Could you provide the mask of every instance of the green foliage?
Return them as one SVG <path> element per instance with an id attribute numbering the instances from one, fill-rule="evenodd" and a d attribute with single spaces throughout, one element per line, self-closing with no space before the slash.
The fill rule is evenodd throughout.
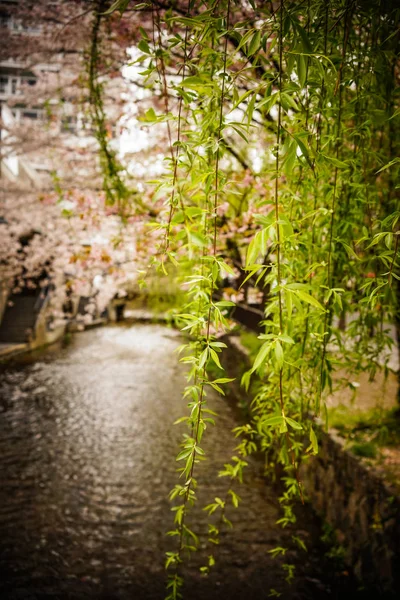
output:
<path id="1" fill-rule="evenodd" d="M 388 410 L 376 408 L 364 411 L 355 409 L 352 407 L 338 407 L 330 411 L 330 422 L 349 443 L 352 451 L 357 455 L 372 458 L 378 458 L 380 448 L 385 447 L 398 446 L 400 443 L 400 427 L 397 408 Z"/>
<path id="2" fill-rule="evenodd" d="M 395 77 L 400 49 L 395 27 L 400 13 L 388 2 L 355 2 L 348 0 L 267 3 L 251 2 L 247 6 L 227 0 L 205 3 L 198 12 L 192 1 L 183 9 L 161 11 L 159 3 L 150 3 L 152 26 L 139 43 L 143 81 L 163 102 L 145 110 L 141 118 L 143 125 L 166 132 L 166 171 L 154 184 L 156 194 L 165 199 L 165 208 L 156 224 L 160 241 L 150 266 L 166 274 L 171 263 L 181 271 L 187 301 L 175 319 L 189 338 L 181 360 L 188 366 L 187 415 L 179 420 L 187 425 L 178 457 L 180 481 L 171 492 L 175 522 L 176 551 L 167 553 L 169 599 L 180 598 L 182 560 L 199 546 L 197 536 L 189 527 L 191 508 L 197 499 L 196 465 L 207 458 L 200 444 L 208 426 L 215 422 L 206 400 L 211 389 L 222 393 L 228 378 L 223 376 L 220 354 L 224 347 L 218 337 L 229 328 L 230 298 L 219 299 L 217 292 L 226 276 L 235 276 L 246 296 L 249 284 L 258 289 L 263 298 L 264 317 L 258 343 L 250 342 L 254 366 L 242 377 L 245 387 L 256 381 L 251 422 L 235 430 L 238 439 L 237 456 L 222 472 L 229 484 L 226 497 L 212 499 L 205 509 L 210 516 L 220 515 L 218 524 L 210 523 L 210 544 L 218 544 L 221 527 L 229 525 L 226 509 L 239 503 L 231 484 L 242 477 L 243 458 L 258 450 L 265 452 L 266 464 L 281 464 L 285 489 L 280 499 L 282 527 L 294 523 L 293 498 L 303 498 L 298 466 L 305 455 L 318 453 L 318 440 L 313 428 L 314 418 L 326 412 L 325 399 L 334 384 L 336 368 L 345 367 L 349 372 L 374 371 L 386 361 L 390 340 L 384 324 L 400 318 L 396 287 L 400 279 L 399 242 L 398 130 L 400 113 Z M 101 89 L 90 76 L 100 147 L 104 138 Z M 119 171 L 108 169 L 109 189 L 124 197 L 119 187 Z M 293 566 L 284 564 L 288 581 L 293 579 Z M 352 317 L 345 331 L 339 324 L 345 315 Z M 126 3 L 117 1 L 109 10 L 123 10 Z M 209 558 L 204 573 L 215 563 Z"/>
<path id="3" fill-rule="evenodd" d="M 107 2 L 103 0 L 96 0 L 92 26 L 91 40 L 87 65 L 87 72 L 90 108 L 96 138 L 98 143 L 100 162 L 103 178 L 103 187 L 108 205 L 117 204 L 121 214 L 123 215 L 123 207 L 129 196 L 129 192 L 121 175 L 122 165 L 118 162 L 115 151 L 109 146 L 107 122 L 103 98 L 104 93 L 99 66 L 101 58 L 101 25 L 103 16 L 112 12 L 117 9 L 122 11 L 126 9 L 128 2 L 124 0 L 118 0 L 106 13 Z"/>
<path id="4" fill-rule="evenodd" d="M 369 442 L 365 442 L 361 443 L 353 443 L 350 448 L 355 455 L 367 458 L 376 458 L 377 454 L 377 447 L 375 443 Z"/>
<path id="5" fill-rule="evenodd" d="M 328 523 L 324 523 L 323 528 L 323 534 L 321 537 L 321 541 L 325 544 L 326 548 L 325 556 L 333 561 L 333 567 L 337 570 L 343 570 L 345 566 L 344 559 L 345 561 L 346 552 L 345 548 L 340 544 L 338 542 L 336 533 L 332 526 Z"/>

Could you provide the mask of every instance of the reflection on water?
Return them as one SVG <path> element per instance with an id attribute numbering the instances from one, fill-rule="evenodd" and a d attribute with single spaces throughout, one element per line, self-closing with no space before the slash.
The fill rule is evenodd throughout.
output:
<path id="1" fill-rule="evenodd" d="M 159 325 L 101 327 L 75 336 L 67 348 L 46 352 L 35 362 L 3 369 L 0 390 L 0 448 L 2 467 L 0 478 L 0 597 L 10 599 L 126 599 L 151 600 L 164 597 L 164 552 L 174 543 L 164 535 L 172 520 L 167 496 L 177 477 L 174 457 L 182 430 L 170 424 L 185 411 L 180 395 L 185 382 L 183 371 L 174 352 L 180 341 L 177 333 Z M 275 492 L 266 485 L 259 473 L 259 464 L 249 469 L 247 486 L 237 491 L 243 500 L 241 508 L 232 515 L 234 529 L 226 537 L 218 552 L 219 569 L 207 579 L 199 577 L 197 559 L 188 567 L 186 599 L 266 598 L 271 587 L 284 589 L 283 571 L 267 552 L 294 532 L 285 533 L 274 523 L 279 515 Z M 308 554 L 292 549 L 283 562 L 297 563 L 297 577 L 293 586 L 283 594 L 285 598 L 332 598 L 330 588 L 323 580 L 314 541 L 315 526 L 308 510 L 301 512 L 297 534 L 301 534 L 311 549 Z M 231 457 L 235 443 L 230 431 L 235 424 L 229 404 L 219 398 L 210 398 L 219 414 L 217 429 L 206 432 L 205 445 L 213 454 L 213 460 L 201 465 L 203 485 L 199 500 L 206 503 L 225 492 L 225 482 L 215 477 L 218 468 Z M 203 546 L 206 542 L 206 518 L 199 510 L 195 517 Z"/>

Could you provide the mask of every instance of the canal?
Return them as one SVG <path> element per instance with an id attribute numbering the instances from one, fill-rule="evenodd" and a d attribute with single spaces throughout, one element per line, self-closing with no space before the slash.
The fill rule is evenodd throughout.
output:
<path id="1" fill-rule="evenodd" d="M 1 367 L 0 402 L 0 452 L 1 458 L 0 493 L 0 598 L 10 600 L 68 599 L 73 600 L 154 600 L 164 598 L 165 574 L 163 565 L 165 550 L 174 549 L 174 539 L 165 536 L 172 523 L 168 493 L 177 480 L 175 457 L 184 426 L 172 426 L 173 421 L 186 412 L 181 395 L 185 383 L 184 368 L 178 361 L 175 350 L 181 341 L 177 332 L 159 325 L 120 325 L 94 329 L 75 335 L 67 346 L 49 349 L 24 361 Z M 297 524 L 290 530 L 283 530 L 276 522 L 280 515 L 276 490 L 262 478 L 262 463 L 250 460 L 245 483 L 236 490 L 242 499 L 241 507 L 230 515 L 234 528 L 225 534 L 216 554 L 218 565 L 207 578 L 199 576 L 200 556 L 186 567 L 186 600 L 265 599 L 275 589 L 288 599 L 339 598 L 341 590 L 350 590 L 349 576 L 337 563 L 323 558 L 327 548 L 320 542 L 321 528 L 310 507 L 299 507 Z M 235 441 L 230 431 L 237 423 L 237 412 L 226 398 L 210 397 L 212 408 L 218 412 L 217 427 L 206 431 L 204 447 L 213 456 L 199 469 L 200 505 L 225 494 L 226 482 L 216 476 L 218 469 L 232 457 Z M 206 545 L 207 518 L 199 509 L 193 516 L 202 546 Z M 296 568 L 292 585 L 286 585 L 284 564 L 294 564 Z M 273 559 L 269 550 L 288 544 L 289 550 L 284 557 Z M 307 553 L 297 547 L 292 536 L 302 537 L 308 549 Z M 202 548 L 202 558 L 211 552 Z"/>

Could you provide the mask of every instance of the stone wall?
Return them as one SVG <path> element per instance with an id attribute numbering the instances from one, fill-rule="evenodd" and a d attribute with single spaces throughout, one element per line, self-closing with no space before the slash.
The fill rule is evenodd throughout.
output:
<path id="1" fill-rule="evenodd" d="M 332 430 L 325 434 L 321 428 L 318 432 L 319 440 L 319 454 L 311 458 L 301 468 L 301 477 L 306 495 L 317 514 L 332 527 L 336 535 L 337 544 L 343 547 L 345 564 L 360 582 L 360 587 L 364 587 L 376 598 L 400 598 L 400 498 L 397 491 L 388 483 L 378 471 L 364 463 L 362 459 L 344 448 L 345 441 Z M 225 367 L 230 376 L 237 377 L 236 381 L 229 384 L 231 393 L 245 403 L 250 403 L 250 398 L 240 386 L 240 375 L 250 364 L 247 350 L 241 345 L 238 337 L 227 335 L 224 341 L 229 345 L 222 355 Z"/>
<path id="2" fill-rule="evenodd" d="M 317 513 L 334 528 L 338 544 L 343 546 L 345 554 L 345 562 L 355 574 L 361 584 L 379 597 L 390 598 L 400 598 L 400 499 L 396 492 L 383 478 L 379 473 L 344 448 L 344 440 L 333 432 L 325 433 L 321 431 L 319 454 L 302 467 L 302 478 L 306 493 Z"/>

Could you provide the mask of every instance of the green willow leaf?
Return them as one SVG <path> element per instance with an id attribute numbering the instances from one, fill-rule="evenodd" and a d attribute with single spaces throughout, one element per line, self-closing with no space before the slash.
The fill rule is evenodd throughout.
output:
<path id="1" fill-rule="evenodd" d="M 311 54 L 313 53 L 313 49 L 308 36 L 305 30 L 300 24 L 296 23 L 296 29 L 300 37 L 301 43 L 301 48 L 304 53 Z"/>
<path id="2" fill-rule="evenodd" d="M 336 157 L 324 155 L 325 154 L 321 154 L 326 161 L 332 164 L 336 167 L 342 169 L 348 169 L 349 167 L 347 163 L 336 158 Z"/>
<path id="3" fill-rule="evenodd" d="M 307 60 L 303 55 L 299 55 L 296 57 L 297 67 L 297 72 L 300 84 L 302 88 L 304 87 L 306 83 L 307 73 Z"/>
<path id="4" fill-rule="evenodd" d="M 287 417 L 285 417 L 286 422 L 294 429 L 297 430 L 301 430 L 303 429 L 302 425 L 291 418 Z"/>
<path id="5" fill-rule="evenodd" d="M 250 268 L 250 264 L 253 266 L 257 259 L 260 255 L 265 256 L 267 248 L 268 237 L 266 229 L 262 229 L 256 233 L 252 241 L 250 242 L 246 258 L 246 268 Z"/>
<path id="6" fill-rule="evenodd" d="M 282 369 L 284 360 L 284 356 L 282 347 L 279 341 L 277 340 L 274 345 L 275 355 L 277 363 L 279 369 Z"/>
<path id="7" fill-rule="evenodd" d="M 272 343 L 268 342 L 262 345 L 257 355 L 252 368 L 252 372 L 256 371 L 265 361 L 265 360 L 269 353 L 271 349 L 271 344 Z"/>
<path id="8" fill-rule="evenodd" d="M 103 15 L 109 15 L 116 11 L 117 10 L 121 12 L 121 14 L 125 11 L 130 1 L 131 0 L 116 0 L 107 11 L 104 12 Z M 150 6 L 147 4 L 145 4 L 145 6 Z"/>
<path id="9" fill-rule="evenodd" d="M 254 55 L 259 49 L 261 45 L 261 33 L 258 29 L 254 34 L 250 42 L 249 43 L 247 54 L 249 57 Z"/>
<path id="10" fill-rule="evenodd" d="M 325 310 L 318 300 L 309 294 L 301 290 L 294 290 L 294 293 L 303 301 L 315 307 L 324 312 L 325 312 Z"/>
<path id="11" fill-rule="evenodd" d="M 210 354 L 215 364 L 221 369 L 223 369 L 223 367 L 221 365 L 217 352 L 211 348 L 210 349 Z"/>
<path id="12" fill-rule="evenodd" d="M 400 158 L 396 158 L 391 161 L 390 161 L 376 172 L 376 174 L 378 174 L 390 168 L 396 164 L 400 163 Z"/>
<path id="13" fill-rule="evenodd" d="M 280 427 L 284 422 L 284 417 L 280 415 L 281 416 L 275 416 L 264 419 L 261 422 L 262 427 L 274 427 L 279 425 Z"/>
<path id="14" fill-rule="evenodd" d="M 310 440 L 314 454 L 318 454 L 319 449 L 318 446 L 318 442 L 317 437 L 312 427 L 310 427 Z"/>

